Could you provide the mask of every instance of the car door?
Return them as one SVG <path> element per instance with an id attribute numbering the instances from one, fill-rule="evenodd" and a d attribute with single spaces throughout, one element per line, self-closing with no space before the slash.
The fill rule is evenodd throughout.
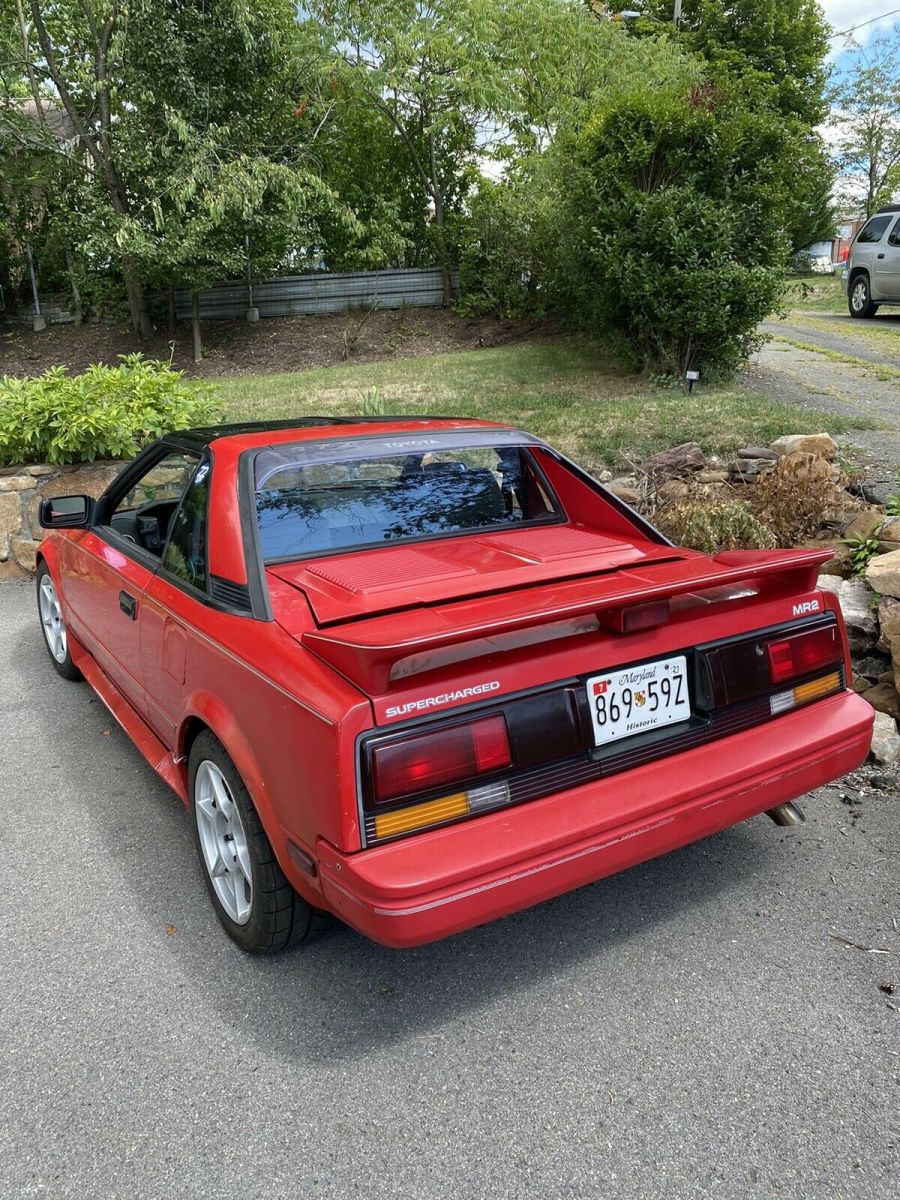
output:
<path id="1" fill-rule="evenodd" d="M 147 720 L 165 745 L 173 747 L 184 706 L 184 698 L 188 685 L 188 658 L 195 659 L 198 646 L 202 644 L 202 628 L 205 615 L 210 612 L 208 591 L 207 536 L 211 464 L 206 457 L 197 466 L 169 528 L 159 570 L 149 583 L 145 594 L 141 632 L 141 659 L 147 702 Z"/>
<path id="2" fill-rule="evenodd" d="M 855 271 L 859 268 L 863 268 L 869 273 L 870 281 L 871 298 L 876 301 L 884 299 L 880 290 L 877 268 L 884 259 L 886 239 L 885 235 L 888 227 L 892 222 L 891 214 L 877 214 L 861 229 L 853 245 L 851 270 Z"/>
<path id="3" fill-rule="evenodd" d="M 877 246 L 874 263 L 875 283 L 875 294 L 900 304 L 900 215 L 899 213 L 885 241 Z"/>
<path id="4" fill-rule="evenodd" d="M 145 591 L 157 570 L 169 522 L 196 467 L 197 458 L 161 445 L 145 453 L 120 475 L 99 502 L 95 525 L 76 539 L 66 539 L 60 565 L 66 608 L 73 633 L 85 646 L 122 695 L 142 716 L 147 716 L 141 662 L 140 628 Z"/>

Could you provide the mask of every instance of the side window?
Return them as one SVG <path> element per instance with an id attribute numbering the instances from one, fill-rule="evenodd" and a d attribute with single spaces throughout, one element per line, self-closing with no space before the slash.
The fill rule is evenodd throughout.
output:
<path id="1" fill-rule="evenodd" d="M 866 224 L 860 232 L 857 238 L 857 243 L 875 243 L 879 242 L 892 219 L 890 215 L 881 215 L 873 218 Z"/>
<path id="2" fill-rule="evenodd" d="M 892 231 L 889 237 L 889 243 L 893 246 L 900 246 L 900 217 L 898 217 L 895 223 Z"/>
<path id="3" fill-rule="evenodd" d="M 173 451 L 155 462 L 116 503 L 105 523 L 123 538 L 158 556 L 162 554 L 171 522 L 180 501 L 197 466 L 197 457 Z"/>
<path id="4" fill-rule="evenodd" d="M 210 478 L 210 462 L 203 462 L 197 469 L 189 484 L 181 504 L 172 520 L 168 539 L 163 556 L 163 568 L 175 576 L 204 592 L 207 586 L 206 548 L 207 544 L 207 508 Z"/>

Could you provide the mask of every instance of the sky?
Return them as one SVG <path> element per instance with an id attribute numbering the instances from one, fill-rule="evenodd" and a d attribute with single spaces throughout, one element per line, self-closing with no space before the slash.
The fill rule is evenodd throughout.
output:
<path id="1" fill-rule="evenodd" d="M 819 0 L 826 16 L 835 31 L 839 32 L 861 24 L 874 18 L 878 18 L 896 8 L 900 8 L 900 0 Z M 854 38 L 859 45 L 864 46 L 873 38 L 890 30 L 895 23 L 900 23 L 900 11 L 855 32 Z M 832 60 L 839 71 L 848 60 L 847 43 L 844 39 L 835 39 L 833 43 L 833 51 Z"/>

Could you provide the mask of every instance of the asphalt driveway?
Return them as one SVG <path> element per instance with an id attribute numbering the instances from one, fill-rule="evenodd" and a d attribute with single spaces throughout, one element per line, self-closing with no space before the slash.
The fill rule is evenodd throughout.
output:
<path id="1" fill-rule="evenodd" d="M 784 832 L 761 817 L 703 843 L 494 925 L 412 952 L 385 951 L 336 924 L 307 947 L 268 962 L 244 958 L 221 934 L 204 894 L 181 804 L 155 777 L 86 686 L 65 683 L 54 674 L 38 636 L 30 584 L 0 584 L 0 768 L 3 840 L 2 929 L 0 936 L 0 1196 L 101 1198 L 178 1197 L 603 1198 L 895 1200 L 900 1176 L 900 896 L 900 799 L 883 771 L 864 770 L 853 783 L 811 796 L 806 826 Z"/>

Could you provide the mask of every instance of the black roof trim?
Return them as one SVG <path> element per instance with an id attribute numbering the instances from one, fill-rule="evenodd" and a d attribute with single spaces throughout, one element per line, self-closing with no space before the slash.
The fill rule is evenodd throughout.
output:
<path id="1" fill-rule="evenodd" d="M 893 203 L 880 207 L 875 215 L 877 215 L 888 213 L 900 212 L 900 203 Z"/>
<path id="2" fill-rule="evenodd" d="M 177 431 L 167 436 L 167 441 L 175 438 L 203 449 L 218 438 L 283 430 L 348 425 L 405 422 L 430 422 L 436 420 L 472 420 L 472 418 L 456 418 L 443 415 L 437 417 L 425 415 L 409 416 L 405 415 L 373 416 L 354 415 L 342 417 L 300 417 L 277 420 L 232 423 Z"/>

